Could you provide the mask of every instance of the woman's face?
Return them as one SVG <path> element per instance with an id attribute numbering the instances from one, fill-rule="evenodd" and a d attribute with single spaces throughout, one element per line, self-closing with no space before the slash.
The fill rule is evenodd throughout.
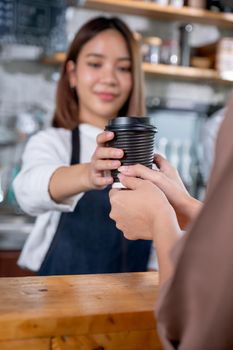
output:
<path id="1" fill-rule="evenodd" d="M 80 121 L 95 125 L 102 128 L 106 125 L 108 120 L 115 117 L 128 98 L 132 88 L 131 59 L 126 43 L 122 35 L 115 30 L 110 29 L 102 32 L 86 43 L 80 52 L 76 64 L 72 66 L 72 62 L 68 62 L 67 67 L 70 79 L 70 84 L 76 88 L 79 101 L 79 117 Z"/>

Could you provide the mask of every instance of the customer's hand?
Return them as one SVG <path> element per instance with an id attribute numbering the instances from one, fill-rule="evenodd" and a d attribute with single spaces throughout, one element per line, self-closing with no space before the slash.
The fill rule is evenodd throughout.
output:
<path id="1" fill-rule="evenodd" d="M 126 238 L 134 240 L 135 239 L 154 239 L 157 233 L 166 231 L 166 228 L 174 224 L 177 228 L 177 219 L 174 211 L 163 192 L 155 185 L 148 181 L 131 177 L 127 177 L 120 175 L 120 180 L 127 189 L 120 190 L 112 189 L 110 192 L 110 200 L 112 208 L 109 216 L 116 222 L 116 226 L 121 230 L 122 230 Z"/>
<path id="2" fill-rule="evenodd" d="M 173 207 L 176 213 L 179 224 L 181 229 L 185 229 L 190 222 L 195 218 L 201 207 L 201 202 L 190 196 L 185 187 L 176 169 L 164 158 L 160 155 L 156 154 L 154 157 L 154 162 L 159 170 L 153 170 L 139 164 L 131 166 L 125 167 L 120 167 L 119 170 L 121 173 L 127 176 L 139 177 L 146 180 L 149 180 L 160 188 L 166 196 L 168 200 Z"/>
<path id="3" fill-rule="evenodd" d="M 93 155 L 89 164 L 88 171 L 88 176 L 90 189 L 91 188 L 101 189 L 112 183 L 113 183 L 113 179 L 110 173 L 110 171 L 118 168 L 121 164 L 119 159 L 123 157 L 123 150 L 109 147 L 106 147 L 106 143 L 114 138 L 114 132 L 103 132 L 97 136 L 97 147 Z"/>
<path id="4" fill-rule="evenodd" d="M 137 178 L 120 175 L 120 181 L 127 189 L 110 191 L 110 200 L 112 207 L 110 214 L 111 218 L 116 221 L 117 227 L 122 230 L 126 238 L 131 239 L 153 239 L 158 259 L 160 284 L 163 285 L 171 275 L 173 270 L 173 265 L 169 255 L 171 250 L 174 246 L 179 238 L 180 232 L 175 212 L 162 191 L 150 181 L 144 180 Z"/>

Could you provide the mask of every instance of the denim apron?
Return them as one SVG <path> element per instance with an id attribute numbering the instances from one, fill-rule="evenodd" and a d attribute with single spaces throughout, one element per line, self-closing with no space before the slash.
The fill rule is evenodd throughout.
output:
<path id="1" fill-rule="evenodd" d="M 40 275 L 92 274 L 103 273 L 129 272 L 146 271 L 151 245 L 151 241 L 137 240 L 139 241 L 131 241 L 124 238 L 122 232 L 117 229 L 114 221 L 109 218 L 110 209 L 109 194 L 110 186 L 102 190 L 93 190 L 86 192 L 78 202 L 73 212 L 62 213 L 60 219 L 56 233 L 46 256 L 38 273 Z M 72 133 L 72 149 L 71 164 L 78 164 L 80 151 L 79 130 L 77 127 Z"/>

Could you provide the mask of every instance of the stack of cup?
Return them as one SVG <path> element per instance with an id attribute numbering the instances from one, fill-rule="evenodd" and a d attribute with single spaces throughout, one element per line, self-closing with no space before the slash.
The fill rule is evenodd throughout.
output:
<path id="1" fill-rule="evenodd" d="M 108 142 L 107 146 L 115 148 L 121 148 L 124 152 L 124 156 L 120 159 L 121 165 L 128 166 L 128 165 L 141 164 L 147 167 L 152 168 L 154 152 L 155 136 L 156 131 L 157 133 L 157 128 L 150 124 L 150 119 L 145 117 L 117 117 L 109 122 L 105 129 L 106 131 L 110 131 L 114 132 L 114 139 Z M 120 182 L 118 176 L 119 173 L 118 170 L 112 170 L 111 173 L 114 179 L 113 188 L 121 188 L 123 187 Z"/>

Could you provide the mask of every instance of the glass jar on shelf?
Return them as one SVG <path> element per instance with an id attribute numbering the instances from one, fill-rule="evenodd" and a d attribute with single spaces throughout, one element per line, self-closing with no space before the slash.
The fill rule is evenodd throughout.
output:
<path id="1" fill-rule="evenodd" d="M 156 37 L 144 37 L 142 43 L 142 51 L 143 61 L 146 62 L 150 63 L 157 64 L 160 62 L 160 57 L 161 45 L 162 41 L 160 38 Z"/>
<path id="2" fill-rule="evenodd" d="M 179 59 L 179 48 L 178 41 L 174 39 L 169 39 L 167 40 L 163 40 L 161 47 L 161 54 L 160 59 L 161 57 L 161 63 L 169 65 L 178 65 L 180 60 Z"/>

